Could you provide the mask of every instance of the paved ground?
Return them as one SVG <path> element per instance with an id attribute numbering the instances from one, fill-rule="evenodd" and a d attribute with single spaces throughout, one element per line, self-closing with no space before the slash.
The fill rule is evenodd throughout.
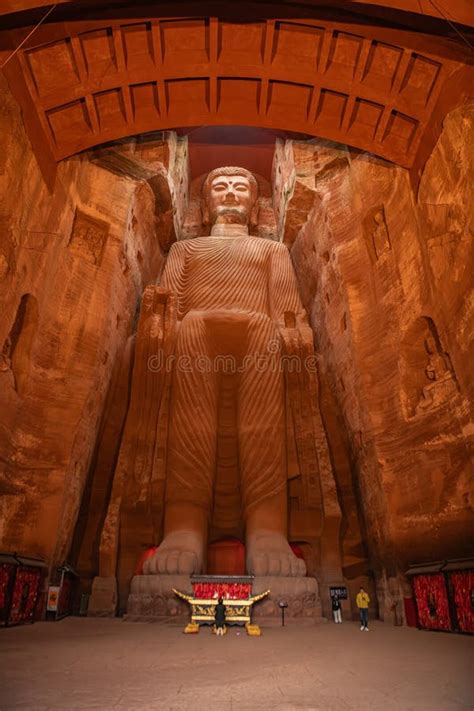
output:
<path id="1" fill-rule="evenodd" d="M 225 638 L 215 638 L 206 627 L 196 636 L 184 635 L 178 627 L 108 620 L 69 618 L 56 623 L 37 623 L 31 626 L 0 630 L 0 709 L 56 710 L 118 710 L 123 711 L 154 710 L 173 711 L 218 709 L 225 711 L 347 711 L 471 711 L 474 707 L 474 639 L 464 636 L 425 632 L 373 623 L 369 633 L 361 632 L 355 623 L 329 624 L 307 627 L 290 626 L 266 628 L 261 638 L 250 638 L 233 627 Z"/>

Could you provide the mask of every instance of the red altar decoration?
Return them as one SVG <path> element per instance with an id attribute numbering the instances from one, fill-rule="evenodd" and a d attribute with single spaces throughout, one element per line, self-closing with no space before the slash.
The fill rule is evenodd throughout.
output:
<path id="1" fill-rule="evenodd" d="M 445 578 L 441 572 L 436 574 L 416 575 L 413 581 L 415 595 L 418 613 L 418 618 L 420 626 L 425 629 L 436 630 L 452 630 L 452 625 L 449 610 L 448 597 Z"/>
<path id="2" fill-rule="evenodd" d="M 459 629 L 464 632 L 474 633 L 474 571 L 453 572 L 449 574 L 449 579 L 452 587 L 457 620 Z"/>
<path id="3" fill-rule="evenodd" d="M 258 626 L 251 623 L 251 612 L 253 604 L 268 596 L 270 589 L 253 596 L 252 591 L 254 576 L 198 575 L 192 575 L 190 579 L 193 590 L 192 595 L 173 588 L 174 593 L 180 598 L 186 601 L 191 607 L 191 621 L 185 628 L 185 633 L 198 633 L 201 624 L 214 625 L 215 621 L 215 611 L 217 598 L 223 598 L 226 618 L 226 625 L 245 625 L 248 634 L 252 636 L 260 636 L 260 630 Z"/>
<path id="4" fill-rule="evenodd" d="M 194 597 L 200 599 L 212 599 L 221 597 L 224 599 L 236 600 L 249 598 L 252 592 L 252 583 L 246 582 L 228 582 L 224 581 L 206 582 L 197 582 L 191 581 L 193 589 Z"/>

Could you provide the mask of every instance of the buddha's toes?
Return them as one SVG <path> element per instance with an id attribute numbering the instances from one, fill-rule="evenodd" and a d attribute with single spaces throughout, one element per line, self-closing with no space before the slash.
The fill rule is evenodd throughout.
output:
<path id="1" fill-rule="evenodd" d="M 203 559 L 203 544 L 201 539 L 193 532 L 180 531 L 168 534 L 152 557 L 145 562 L 144 567 L 144 574 L 191 574 L 201 572 Z"/>
<path id="2" fill-rule="evenodd" d="M 303 560 L 296 557 L 292 551 L 287 541 L 283 535 L 276 533 L 259 533 L 249 536 L 247 543 L 247 569 L 250 574 L 261 576 L 281 576 L 292 577 L 305 576 L 306 572 L 306 566 Z"/>

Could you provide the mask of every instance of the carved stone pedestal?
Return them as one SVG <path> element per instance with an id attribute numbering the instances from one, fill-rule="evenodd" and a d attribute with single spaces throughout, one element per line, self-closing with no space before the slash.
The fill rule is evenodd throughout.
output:
<path id="1" fill-rule="evenodd" d="M 309 577 L 294 578 L 278 577 L 254 577 L 252 594 L 256 595 L 270 589 L 270 595 L 264 600 L 253 605 L 252 618 L 259 622 L 263 620 L 278 624 L 281 619 L 280 601 L 284 601 L 288 605 L 285 609 L 285 621 L 311 622 L 322 621 L 321 607 L 317 579 Z M 188 593 L 192 592 L 190 577 L 186 575 L 143 575 L 132 578 L 130 595 L 128 599 L 126 619 L 136 621 L 169 621 L 175 619 L 182 621 L 190 617 L 189 605 L 174 594 L 173 588 Z"/>
<path id="2" fill-rule="evenodd" d="M 114 617 L 117 612 L 117 603 L 118 599 L 117 582 L 115 577 L 104 577 L 96 576 L 93 581 L 91 594 L 88 607 L 88 616 L 105 617 Z"/>
<path id="3" fill-rule="evenodd" d="M 280 602 L 288 603 L 285 609 L 285 623 L 323 621 L 318 582 L 314 577 L 255 577 L 253 585 L 253 594 L 258 594 L 269 588 L 271 594 L 259 603 L 254 606 L 253 617 L 257 622 L 261 623 L 263 619 L 278 623 L 281 619 L 281 611 Z"/>
<path id="4" fill-rule="evenodd" d="M 176 619 L 184 621 L 190 616 L 188 603 L 178 598 L 173 591 L 174 588 L 183 592 L 193 593 L 189 575 L 141 575 L 132 577 L 131 588 L 127 603 L 126 619 L 134 621 L 158 620 L 165 621 Z"/>

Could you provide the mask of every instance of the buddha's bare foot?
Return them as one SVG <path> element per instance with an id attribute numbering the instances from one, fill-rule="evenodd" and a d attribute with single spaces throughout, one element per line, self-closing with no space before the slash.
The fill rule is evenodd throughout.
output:
<path id="1" fill-rule="evenodd" d="M 306 576 L 306 563 L 294 555 L 284 535 L 276 532 L 264 531 L 257 532 L 247 535 L 247 569 L 249 574 L 261 576 L 280 576 L 291 577 Z"/>
<path id="2" fill-rule="evenodd" d="M 145 574 L 191 574 L 201 572 L 203 563 L 203 547 L 204 543 L 202 537 L 195 532 L 191 531 L 177 531 L 167 535 L 153 556 L 146 561 L 143 569 Z"/>

